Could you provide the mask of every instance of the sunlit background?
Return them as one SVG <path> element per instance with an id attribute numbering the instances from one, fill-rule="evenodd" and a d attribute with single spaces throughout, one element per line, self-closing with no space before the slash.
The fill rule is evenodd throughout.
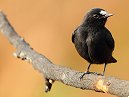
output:
<path id="1" fill-rule="evenodd" d="M 115 50 L 113 56 L 119 61 L 114 64 L 108 64 L 105 76 L 113 76 L 117 77 L 121 79 L 129 80 L 129 21 L 129 0 L 0 0 L 0 8 L 7 16 L 12 25 L 19 34 L 24 37 L 27 42 L 29 42 L 32 47 L 37 51 L 43 54 L 50 59 L 54 63 L 72 68 L 76 70 L 83 71 L 87 68 L 88 64 L 85 60 L 80 57 L 76 51 L 71 41 L 71 34 L 80 23 L 82 20 L 86 12 L 92 8 L 99 7 L 104 9 L 108 12 L 114 14 L 114 16 L 108 19 L 108 21 L 106 25 L 108 29 L 110 29 L 115 40 Z M 50 93 L 45 94 L 44 90 L 44 80 L 41 73 L 40 73 L 33 68 L 31 64 L 20 60 L 14 57 L 13 57 L 12 53 L 16 51 L 15 50 L 5 37 L 0 33 L 0 97 L 67 97 L 109 97 L 116 97 L 110 94 L 98 93 L 91 91 L 83 90 L 67 86 L 59 82 L 55 82 Z M 103 72 L 103 65 L 92 65 L 90 71 Z"/>

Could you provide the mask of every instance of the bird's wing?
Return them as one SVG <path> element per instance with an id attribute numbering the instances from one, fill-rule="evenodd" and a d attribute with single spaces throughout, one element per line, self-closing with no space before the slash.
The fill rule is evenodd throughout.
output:
<path id="1" fill-rule="evenodd" d="M 78 28 L 76 28 L 72 34 L 72 41 L 74 44 L 75 38 L 75 34 Z"/>
<path id="2" fill-rule="evenodd" d="M 92 37 L 90 36 L 89 35 L 86 39 L 87 51 L 88 56 L 91 61 L 92 59 L 91 54 L 93 53 L 91 53 L 93 49 L 91 49 L 91 47 Z"/>
<path id="3" fill-rule="evenodd" d="M 105 41 L 110 49 L 114 50 L 114 45 L 115 47 L 114 42 L 114 40 L 110 32 L 109 33 L 108 32 L 106 36 L 105 34 Z"/>

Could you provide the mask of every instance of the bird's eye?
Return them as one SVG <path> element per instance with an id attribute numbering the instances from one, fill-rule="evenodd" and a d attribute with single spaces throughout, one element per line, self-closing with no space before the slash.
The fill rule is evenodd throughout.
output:
<path id="1" fill-rule="evenodd" d="M 96 14 L 93 15 L 94 18 L 98 18 L 99 16 Z"/>

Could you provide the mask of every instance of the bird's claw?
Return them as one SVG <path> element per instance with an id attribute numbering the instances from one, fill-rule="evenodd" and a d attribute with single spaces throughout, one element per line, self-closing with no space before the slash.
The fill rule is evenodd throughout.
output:
<path id="1" fill-rule="evenodd" d="M 93 72 L 87 72 L 83 73 L 80 77 L 79 76 L 80 80 L 83 80 L 83 77 L 87 74 L 92 74 L 97 75 L 104 76 L 104 74 Z"/>
<path id="2" fill-rule="evenodd" d="M 97 73 L 97 75 L 104 76 L 104 74 L 102 73 Z"/>
<path id="3" fill-rule="evenodd" d="M 91 74 L 91 72 L 87 72 L 83 73 L 80 77 L 79 76 L 80 80 L 83 80 L 84 75 L 87 74 Z"/>

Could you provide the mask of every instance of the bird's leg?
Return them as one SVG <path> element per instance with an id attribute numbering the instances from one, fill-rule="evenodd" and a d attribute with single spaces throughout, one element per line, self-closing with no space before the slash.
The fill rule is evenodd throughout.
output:
<path id="1" fill-rule="evenodd" d="M 106 62 L 104 65 L 103 75 L 102 73 L 103 77 L 104 76 L 107 64 Z"/>
<path id="2" fill-rule="evenodd" d="M 89 73 L 89 69 L 91 65 L 91 63 L 90 63 L 87 69 L 88 70 L 84 72 L 86 73 Z"/>
<path id="3" fill-rule="evenodd" d="M 83 78 L 85 74 L 90 74 L 89 69 L 91 65 L 91 63 L 90 63 L 87 69 L 80 77 L 80 79 L 84 79 Z"/>

